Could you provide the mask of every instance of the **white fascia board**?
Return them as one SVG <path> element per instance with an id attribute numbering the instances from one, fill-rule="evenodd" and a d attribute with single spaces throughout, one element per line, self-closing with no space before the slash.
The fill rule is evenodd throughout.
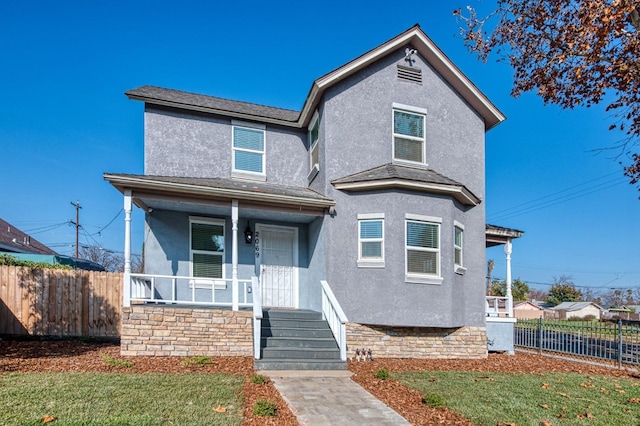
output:
<path id="1" fill-rule="evenodd" d="M 418 28 L 413 28 L 404 34 L 370 51 L 315 81 L 299 118 L 300 126 L 307 121 L 308 114 L 316 102 L 316 96 L 321 95 L 325 89 L 363 68 L 387 54 L 412 41 L 419 41 L 412 44 L 427 61 L 433 67 L 441 74 L 484 119 L 486 131 L 507 118 L 498 109 L 422 31 Z"/>
<path id="2" fill-rule="evenodd" d="M 414 182 L 396 179 L 390 180 L 347 183 L 338 183 L 334 184 L 336 189 L 345 190 L 366 190 L 390 188 L 400 188 L 411 189 L 420 191 L 451 195 L 463 204 L 474 206 L 478 205 L 481 201 L 471 193 L 463 187 L 457 187 L 432 183 Z"/>
<path id="3" fill-rule="evenodd" d="M 258 193 L 225 188 L 220 188 L 204 187 L 195 185 L 172 182 L 149 181 L 144 179 L 139 179 L 132 177 L 124 177 L 105 174 L 104 179 L 109 181 L 113 186 L 128 187 L 132 187 L 136 189 L 153 190 L 186 193 L 196 195 L 204 195 L 231 198 L 237 198 L 245 200 L 283 204 L 292 204 L 310 207 L 326 208 L 335 205 L 335 201 L 321 200 L 274 194 Z"/>

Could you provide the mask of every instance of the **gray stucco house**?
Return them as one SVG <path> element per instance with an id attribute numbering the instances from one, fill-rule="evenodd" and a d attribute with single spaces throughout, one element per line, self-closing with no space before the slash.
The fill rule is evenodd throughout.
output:
<path id="1" fill-rule="evenodd" d="M 399 35 L 314 81 L 300 112 L 150 86 L 126 91 L 128 98 L 144 102 L 144 175 L 105 174 L 105 179 L 124 194 L 127 230 L 125 256 L 130 254 L 130 212 L 134 205 L 145 211 L 144 274 L 133 274 L 125 269 L 122 353 L 166 355 L 255 355 L 256 363 L 278 357 L 288 361 L 317 358 L 335 348 L 339 355 L 327 355 L 343 362 L 359 348 L 370 349 L 376 357 L 439 357 L 474 358 L 486 356 L 485 244 L 485 133 L 506 118 L 416 25 Z M 270 330 L 284 321 L 286 330 L 318 320 L 329 324 L 331 342 L 313 343 L 314 336 Z M 504 244 L 510 233 L 502 228 Z"/>

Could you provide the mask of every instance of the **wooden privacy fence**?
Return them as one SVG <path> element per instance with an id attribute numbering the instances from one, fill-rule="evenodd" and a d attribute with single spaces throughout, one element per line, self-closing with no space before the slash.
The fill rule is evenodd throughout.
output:
<path id="1" fill-rule="evenodd" d="M 122 273 L 34 268 L 10 266 L 0 266 L 0 334 L 7 335 L 53 336 L 62 337 L 84 336 L 89 337 L 119 337 L 122 301 Z"/>

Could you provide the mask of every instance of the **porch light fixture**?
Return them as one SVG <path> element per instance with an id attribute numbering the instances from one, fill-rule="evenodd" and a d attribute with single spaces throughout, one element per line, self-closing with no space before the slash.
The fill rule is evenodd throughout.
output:
<path id="1" fill-rule="evenodd" d="M 247 226 L 244 232 L 245 243 L 250 244 L 253 242 L 253 233 L 248 223 Z"/>

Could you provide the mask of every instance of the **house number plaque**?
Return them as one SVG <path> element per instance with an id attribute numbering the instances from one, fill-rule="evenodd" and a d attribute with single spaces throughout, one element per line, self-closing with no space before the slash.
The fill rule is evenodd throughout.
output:
<path id="1" fill-rule="evenodd" d="M 255 257 L 258 258 L 260 257 L 260 248 L 259 244 L 260 240 L 260 234 L 257 230 L 255 233 Z"/>

